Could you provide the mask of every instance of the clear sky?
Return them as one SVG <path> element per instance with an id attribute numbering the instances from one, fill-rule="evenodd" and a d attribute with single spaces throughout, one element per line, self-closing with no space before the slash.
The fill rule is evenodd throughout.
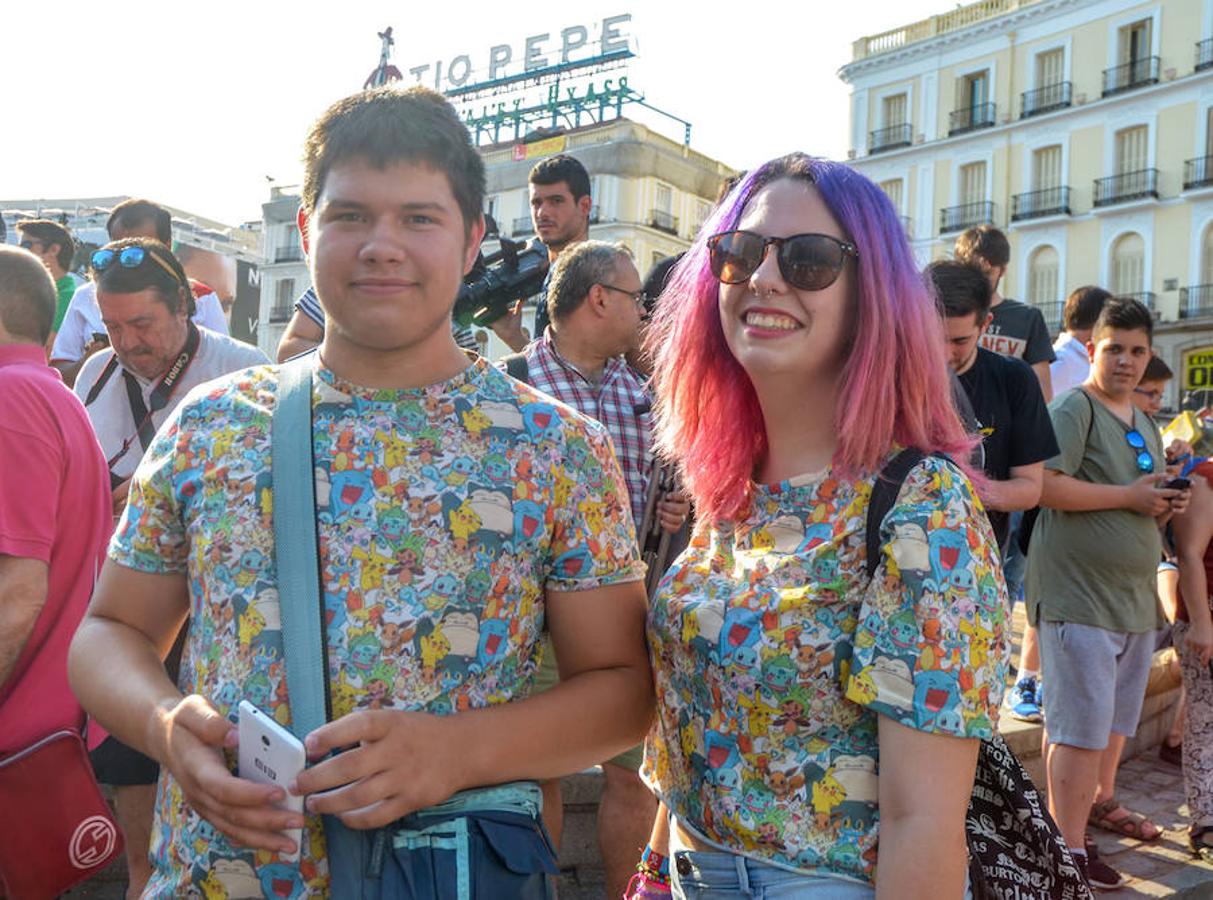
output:
<path id="1" fill-rule="evenodd" d="M 358 89 L 379 61 L 378 31 L 391 24 L 397 40 L 393 62 L 407 77 L 411 66 L 468 53 L 477 69 L 486 68 L 490 46 L 510 43 L 517 59 L 527 36 L 550 32 L 548 47 L 558 49 L 561 28 L 595 25 L 605 17 L 628 12 L 638 57 L 629 68 L 629 80 L 653 105 L 693 122 L 692 147 L 739 168 L 793 149 L 841 158 L 847 149 L 849 89 L 836 76 L 856 37 L 887 30 L 951 8 L 941 0 L 798 0 L 702 0 L 695 2 L 580 0 L 574 3 L 455 0 L 314 3 L 309 0 L 211 0 L 190 4 L 131 0 L 118 4 L 66 0 L 56 4 L 5 2 L 0 34 L 6 77 L 0 108 L 0 199 L 140 195 L 231 224 L 260 217 L 260 204 L 268 198 L 267 175 L 286 185 L 299 182 L 302 139 L 310 122 L 332 101 Z M 671 122 L 660 130 L 680 139 L 681 127 Z"/>

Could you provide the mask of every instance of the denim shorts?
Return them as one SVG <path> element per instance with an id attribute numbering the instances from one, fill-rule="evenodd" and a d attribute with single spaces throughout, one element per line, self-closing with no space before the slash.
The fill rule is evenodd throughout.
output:
<path id="1" fill-rule="evenodd" d="M 793 872 L 738 855 L 721 851 L 675 850 L 671 863 L 671 887 L 674 900 L 795 900 L 870 900 L 876 895 L 873 886 L 828 876 L 816 876 Z"/>
<path id="2" fill-rule="evenodd" d="M 1128 736 L 1136 733 L 1144 699 L 1158 632 L 1129 633 L 1115 632 L 1091 625 L 1041 620 L 1039 628 L 1046 726 L 1049 742 L 1093 750 L 1105 749 L 1111 732 Z"/>

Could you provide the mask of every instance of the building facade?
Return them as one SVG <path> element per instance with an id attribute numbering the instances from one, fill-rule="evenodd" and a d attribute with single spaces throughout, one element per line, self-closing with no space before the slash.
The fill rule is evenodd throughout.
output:
<path id="1" fill-rule="evenodd" d="M 655 261 L 686 249 L 711 210 L 721 184 L 736 174 L 735 170 L 636 122 L 620 119 L 572 130 L 534 143 L 493 145 L 479 148 L 487 169 L 486 213 L 494 217 L 502 236 L 525 241 L 535 237 L 530 213 L 527 177 L 533 164 L 545 157 L 564 152 L 582 161 L 591 177 L 591 239 L 619 242 L 629 249 L 642 276 Z M 297 297 L 309 284 L 295 221 L 299 200 L 297 189 L 274 188 L 269 202 L 263 205 L 265 262 L 261 271 L 262 348 L 272 357 Z M 474 330 L 485 356 L 494 360 L 510 351 L 488 328 Z M 534 318 L 532 306 L 523 315 L 528 330 Z"/>
<path id="2" fill-rule="evenodd" d="M 1067 293 L 1084 284 L 1096 284 L 1143 301 L 1157 317 L 1156 350 L 1177 373 L 1166 400 L 1175 409 L 1181 393 L 1213 385 L 1213 374 L 1199 362 L 1213 356 L 1213 11 L 1213 0 L 982 0 L 906 26 L 859 39 L 839 76 L 852 87 L 850 154 L 854 165 L 883 187 L 900 211 L 921 261 L 949 254 L 959 232 L 987 221 L 1006 231 L 1013 249 L 1003 293 L 1039 306 L 1056 332 Z"/>

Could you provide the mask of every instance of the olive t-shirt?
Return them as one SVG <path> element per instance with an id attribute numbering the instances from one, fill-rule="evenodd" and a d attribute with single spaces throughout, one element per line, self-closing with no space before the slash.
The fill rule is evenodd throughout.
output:
<path id="1" fill-rule="evenodd" d="M 1155 630 L 1164 623 L 1156 596 L 1155 573 L 1161 554 L 1161 542 L 1155 519 L 1126 509 L 1077 512 L 1042 508 L 1031 538 L 1025 587 L 1029 621 L 1036 625 L 1041 619 L 1091 625 L 1117 632 L 1137 633 Z M 1136 464 L 1136 451 L 1127 443 L 1128 426 L 1080 387 L 1061 394 L 1048 407 L 1061 453 L 1044 463 L 1046 467 L 1091 483 L 1128 485 L 1143 475 Z M 1134 407 L 1134 427 L 1144 438 L 1160 476 L 1164 475 L 1162 441 L 1153 422 Z"/>

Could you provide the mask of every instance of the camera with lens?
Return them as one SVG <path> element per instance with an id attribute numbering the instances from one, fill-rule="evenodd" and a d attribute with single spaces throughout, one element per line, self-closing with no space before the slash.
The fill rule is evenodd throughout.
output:
<path id="1" fill-rule="evenodd" d="M 486 256 L 482 249 L 470 273 L 465 277 L 456 299 L 453 315 L 457 322 L 465 327 L 473 324 L 484 327 L 508 313 L 511 307 L 517 300 L 534 295 L 541 289 L 548 269 L 548 249 L 537 238 L 530 241 L 514 241 L 499 235 L 496 223 L 491 216 L 486 216 L 486 237 L 497 237 L 499 250 Z"/>

